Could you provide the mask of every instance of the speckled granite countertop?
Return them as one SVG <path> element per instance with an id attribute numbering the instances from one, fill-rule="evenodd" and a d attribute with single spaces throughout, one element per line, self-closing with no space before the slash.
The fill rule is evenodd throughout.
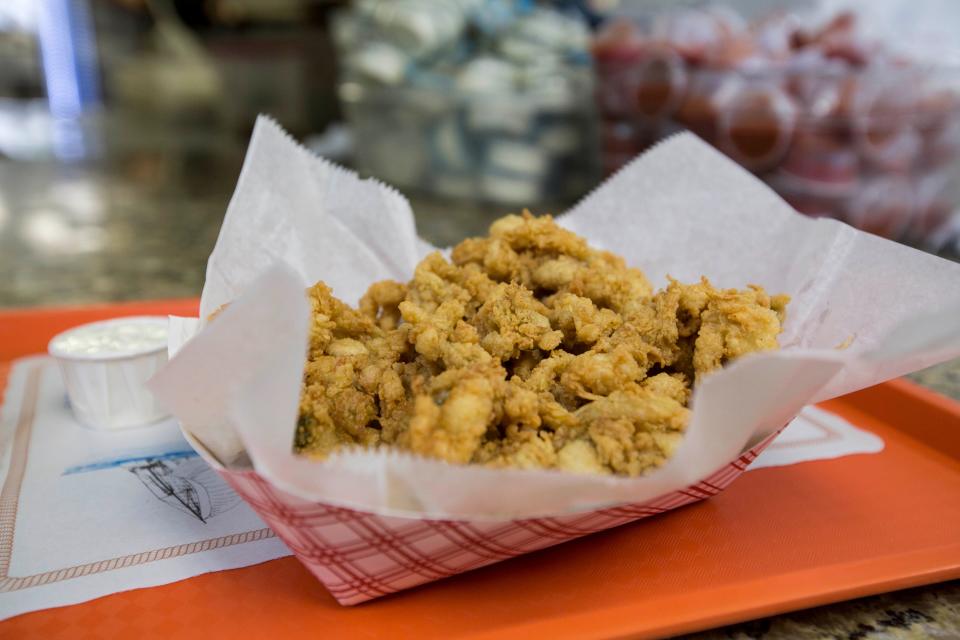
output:
<path id="1" fill-rule="evenodd" d="M 240 143 L 204 145 L 189 148 L 140 139 L 112 149 L 108 160 L 66 166 L 49 163 L 16 163 L 0 160 L 0 300 L 0 308 L 197 296 L 202 286 L 206 259 L 213 245 L 242 160 L 243 147 Z M 875 640 L 909 638 L 960 639 L 960 585 L 959 581 L 883 595 L 755 621 L 689 636 L 698 640 L 824 638 Z M 451 245 L 466 236 L 480 234 L 500 212 L 414 199 L 419 233 L 436 245 Z M 913 375 L 913 380 L 960 400 L 960 359 Z"/>

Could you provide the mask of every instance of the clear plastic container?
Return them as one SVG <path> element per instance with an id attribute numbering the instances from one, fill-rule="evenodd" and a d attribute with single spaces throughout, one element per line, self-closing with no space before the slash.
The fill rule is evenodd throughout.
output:
<path id="1" fill-rule="evenodd" d="M 759 176 L 803 214 L 834 217 L 876 234 L 929 246 L 949 224 L 960 200 L 960 66 L 911 58 L 892 45 L 861 34 L 856 13 L 838 12 L 809 21 L 784 11 L 748 22 L 732 9 L 714 6 L 696 9 L 687 8 L 612 20 L 595 37 L 593 49 L 597 79 L 596 98 L 601 121 L 601 150 L 605 173 L 610 173 L 661 138 L 682 129 L 692 131 Z"/>
<path id="2" fill-rule="evenodd" d="M 508 206 L 538 206 L 570 203 L 591 188 L 599 177 L 588 28 L 582 19 L 529 3 L 482 0 L 405 0 L 392 3 L 369 1 L 359 1 L 335 20 L 334 31 L 340 62 L 339 98 L 354 138 L 354 162 L 358 170 L 406 190 Z"/>
<path id="3" fill-rule="evenodd" d="M 340 88 L 341 102 L 354 136 L 354 163 L 359 172 L 379 178 L 401 189 L 424 192 L 450 198 L 515 206 L 541 206 L 548 203 L 570 203 L 591 188 L 598 178 L 595 124 L 588 83 L 581 95 L 559 101 L 546 96 L 464 94 L 396 88 L 371 87 L 345 82 Z"/>

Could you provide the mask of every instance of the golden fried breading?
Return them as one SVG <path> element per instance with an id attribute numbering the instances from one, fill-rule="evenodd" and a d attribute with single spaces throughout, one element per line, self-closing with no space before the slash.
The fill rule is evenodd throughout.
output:
<path id="1" fill-rule="evenodd" d="M 307 291 L 313 313 L 295 449 L 320 459 L 345 446 L 393 447 L 451 462 L 526 469 L 554 468 L 571 472 L 640 475 L 663 464 L 678 447 L 688 422 L 692 386 L 706 374 L 745 354 L 776 348 L 789 298 L 767 295 L 761 287 L 718 290 L 706 279 L 687 285 L 671 280 L 666 288 L 654 293 L 644 274 L 613 254 L 590 248 L 582 238 L 556 225 L 550 216 L 535 217 L 526 212 L 494 221 L 488 237 L 467 239 L 453 249 L 450 262 L 436 251 L 420 262 L 410 283 L 374 282 L 355 310 L 337 300 L 322 282 Z"/>
<path id="2" fill-rule="evenodd" d="M 470 372 L 459 377 L 449 388 L 442 391 L 442 401 L 438 402 L 430 395 L 418 395 L 415 400 L 414 409 L 407 432 L 401 436 L 399 443 L 414 452 L 454 462 L 465 463 L 469 462 L 478 448 L 494 415 L 494 381 L 478 372 Z"/>
<path id="3" fill-rule="evenodd" d="M 388 280 L 373 283 L 359 302 L 359 309 L 361 313 L 377 323 L 380 328 L 387 330 L 396 328 L 400 321 L 399 305 L 406 297 L 407 289 L 404 284 Z"/>
<path id="4" fill-rule="evenodd" d="M 545 302 L 549 309 L 548 315 L 552 325 L 557 326 L 564 336 L 564 344 L 571 348 L 578 344 L 593 345 L 602 337 L 609 335 L 623 323 L 621 316 L 611 309 L 597 307 L 590 299 L 570 293 L 558 293 L 546 298 Z"/>
<path id="5" fill-rule="evenodd" d="M 553 329 L 547 315 L 549 311 L 543 303 L 535 299 L 531 291 L 516 283 L 498 284 L 476 314 L 475 325 L 481 337 L 480 344 L 488 353 L 502 360 L 508 360 L 519 357 L 522 352 L 538 349 L 549 352 L 558 346 L 562 338 L 562 332 Z"/>
<path id="6" fill-rule="evenodd" d="M 750 352 L 772 350 L 778 347 L 776 336 L 780 333 L 780 315 L 771 306 L 771 301 L 762 288 L 751 284 L 748 289 L 741 291 L 733 289 L 712 292 L 710 299 L 700 316 L 700 325 L 694 347 L 693 364 L 698 378 L 704 373 L 717 369 L 726 362 Z"/>
<path id="7" fill-rule="evenodd" d="M 551 468 L 557 465 L 557 453 L 552 442 L 552 433 L 547 430 L 525 429 L 510 425 L 502 438 L 486 440 L 474 455 L 473 462 L 493 467 L 514 467 L 524 469 Z"/>

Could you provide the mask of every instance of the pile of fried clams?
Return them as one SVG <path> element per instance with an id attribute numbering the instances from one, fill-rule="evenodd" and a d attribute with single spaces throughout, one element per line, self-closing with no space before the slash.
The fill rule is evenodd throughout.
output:
<path id="1" fill-rule="evenodd" d="M 691 389 L 703 376 L 745 353 L 777 349 L 788 296 L 769 296 L 761 287 L 752 285 L 743 290 L 714 288 L 706 278 L 688 285 L 671 280 L 665 289 L 654 293 L 644 274 L 609 252 L 592 249 L 584 239 L 556 225 L 551 216 L 506 215 L 492 224 L 488 237 L 466 239 L 453 249 L 450 262 L 437 251 L 422 260 L 409 284 L 383 280 L 372 285 L 355 310 L 337 299 L 322 281 L 308 291 L 313 314 L 295 443 L 298 453 L 320 458 L 344 447 L 391 447 L 455 463 L 638 476 L 663 464 L 676 451 L 688 423 Z"/>

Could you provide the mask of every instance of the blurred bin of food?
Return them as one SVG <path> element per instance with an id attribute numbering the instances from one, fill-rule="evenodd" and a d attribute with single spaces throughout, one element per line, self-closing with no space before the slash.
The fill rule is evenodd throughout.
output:
<path id="1" fill-rule="evenodd" d="M 360 0 L 335 20 L 335 37 L 341 68 L 340 99 L 353 134 L 355 163 L 360 172 L 380 178 L 397 187 L 459 199 L 508 205 L 568 203 L 594 186 L 597 176 L 588 28 L 577 13 L 565 13 L 544 5 L 512 0 L 399 0 L 390 3 Z"/>
<path id="2" fill-rule="evenodd" d="M 941 3 L 908 3 L 893 1 L 880 3 L 825 2 L 800 4 L 765 3 L 758 13 L 755 2 L 709 4 L 634 11 L 609 19 L 593 40 L 604 169 L 609 174 L 661 138 L 680 129 L 692 130 L 765 180 L 801 213 L 837 218 L 867 231 L 933 248 L 949 233 L 960 197 L 957 188 L 960 130 L 960 47 L 947 36 L 960 17 L 960 4 L 952 11 Z"/>

